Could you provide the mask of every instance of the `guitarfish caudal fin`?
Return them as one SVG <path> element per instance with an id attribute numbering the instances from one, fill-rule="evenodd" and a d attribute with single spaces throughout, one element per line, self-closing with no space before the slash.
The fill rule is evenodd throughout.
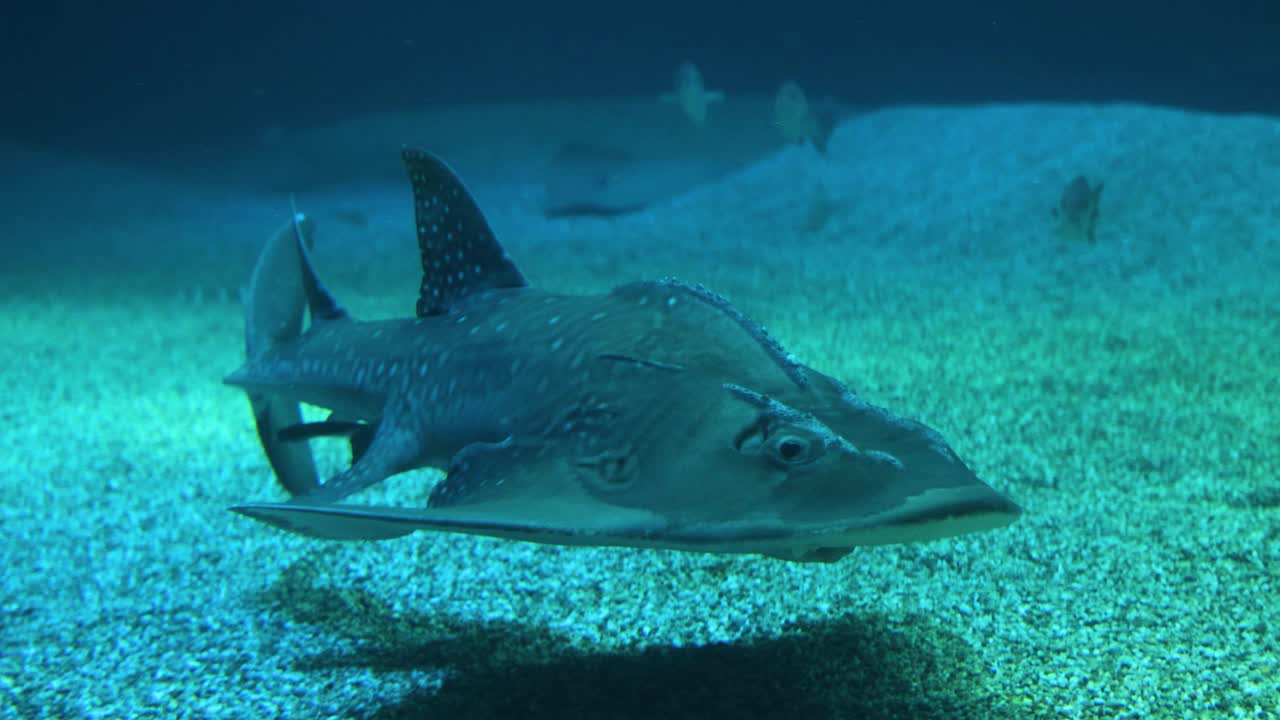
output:
<path id="1" fill-rule="evenodd" d="M 306 303 L 303 275 L 299 270 L 305 255 L 314 242 L 314 221 L 295 211 L 289 222 L 272 236 L 258 258 L 244 301 L 246 355 L 249 362 L 260 357 L 272 348 L 298 337 L 302 332 Z M 249 398 L 261 444 L 280 484 L 293 495 L 308 493 L 320 486 L 310 447 L 304 443 L 288 442 L 279 437 L 279 430 L 303 422 L 298 404 L 281 397 L 265 393 L 250 393 Z"/>

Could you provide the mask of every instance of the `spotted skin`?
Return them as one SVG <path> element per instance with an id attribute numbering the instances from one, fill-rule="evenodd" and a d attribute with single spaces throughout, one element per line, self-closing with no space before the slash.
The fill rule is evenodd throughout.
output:
<path id="1" fill-rule="evenodd" d="M 471 196 L 444 162 L 420 150 L 403 151 L 412 186 L 423 270 L 416 317 L 366 323 L 349 318 L 315 276 L 306 247 L 297 245 L 297 266 L 312 321 L 306 332 L 278 338 L 256 352 L 225 382 L 287 406 L 305 403 L 331 410 L 330 421 L 258 429 L 302 448 L 308 439 L 327 434 L 351 436 L 354 463 L 325 482 L 299 483 L 269 457 L 291 501 L 237 505 L 240 513 L 304 535 L 343 539 L 379 539 L 428 528 L 566 545 L 618 545 L 766 555 L 801 561 L 834 561 L 859 545 L 927 539 L 1004 525 L 1018 515 L 1018 507 L 977 478 L 935 430 L 870 405 L 838 381 L 800 363 L 763 329 L 722 297 L 702 287 L 673 280 L 627 284 L 603 295 L 565 295 L 530 287 L 498 243 Z M 342 499 L 404 471 L 426 466 L 447 470 L 421 507 L 378 507 L 341 503 Z"/>
<path id="2" fill-rule="evenodd" d="M 413 189 L 416 228 L 422 263 L 422 280 L 416 315 L 424 317 L 446 313 L 457 299 L 481 289 L 522 287 L 527 284 L 523 276 L 497 241 L 486 220 L 470 194 L 452 172 L 439 158 L 420 150 L 405 147 L 401 154 Z"/>

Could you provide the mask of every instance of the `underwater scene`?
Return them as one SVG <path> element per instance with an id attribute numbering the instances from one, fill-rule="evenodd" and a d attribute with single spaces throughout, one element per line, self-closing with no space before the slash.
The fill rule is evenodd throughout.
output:
<path id="1" fill-rule="evenodd" d="M 409 71 L 395 53 L 433 53 L 426 9 L 322 57 L 312 33 L 337 38 L 340 14 L 291 29 L 279 17 L 240 40 L 253 60 L 222 71 L 208 40 L 178 50 L 140 30 L 120 67 L 28 59 L 0 139 L 0 718 L 1280 718 L 1280 58 L 1255 56 L 1274 82 L 1257 106 L 1202 104 L 1109 85 L 1025 93 L 981 68 L 879 94 L 970 50 L 906 41 L 902 23 L 884 25 L 880 65 L 845 71 L 832 31 L 790 57 L 785 42 L 759 55 L 654 21 L 648 58 L 618 34 L 614 68 L 630 69 L 609 87 L 589 59 L 611 54 L 611 36 L 593 38 L 580 57 L 553 46 L 641 21 L 638 11 L 597 9 L 552 31 L 519 13 L 495 33 L 479 10 L 455 17 L 457 65 Z M 529 48 L 522 21 L 545 33 L 546 61 L 506 58 L 527 87 L 484 83 L 508 71 L 479 57 Z M 298 75 L 308 61 L 335 68 L 370 47 L 373 59 L 356 75 Z M 795 31 L 764 12 L 739 20 L 744 38 Z M 117 78 L 96 98 L 71 101 L 69 78 Z M 129 22 L 71 30 L 125 47 Z M 1015 19 L 995 11 L 978 16 L 975 33 L 1004 32 Z M 711 27 L 724 18 L 705 7 L 687 22 Z"/>

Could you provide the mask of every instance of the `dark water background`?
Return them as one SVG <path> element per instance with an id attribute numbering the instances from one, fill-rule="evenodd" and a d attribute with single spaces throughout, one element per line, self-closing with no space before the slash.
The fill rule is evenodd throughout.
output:
<path id="1" fill-rule="evenodd" d="M 651 94 L 668 86 L 672 67 L 687 59 L 698 62 L 711 84 L 733 93 L 771 93 L 783 79 L 797 79 L 813 95 L 834 95 L 856 105 L 976 103 L 990 101 L 1130 101 L 1214 111 L 1280 113 L 1280 3 L 1269 0 L 1130 2 L 732 2 L 437 2 L 182 2 L 63 0 L 8 4 L 0 18 L 0 85 L 3 89 L 0 139 L 134 158 L 162 155 L 159 147 L 233 142 L 257 137 L 266 129 L 331 124 L 351 115 L 480 101 Z"/>

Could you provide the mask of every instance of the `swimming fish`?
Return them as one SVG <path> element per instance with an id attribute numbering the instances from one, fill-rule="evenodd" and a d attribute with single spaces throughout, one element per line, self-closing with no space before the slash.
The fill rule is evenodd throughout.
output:
<path id="1" fill-rule="evenodd" d="M 1019 506 L 977 478 L 936 430 L 868 403 L 840 381 L 798 362 L 777 340 L 723 297 L 699 285 L 672 279 L 626 283 L 605 294 L 570 295 L 532 287 L 496 239 L 473 197 L 443 160 L 408 147 L 401 152 L 411 182 L 422 273 L 414 317 L 362 323 L 344 311 L 315 275 L 302 216 L 271 240 L 259 260 L 246 301 L 247 362 L 224 381 L 249 393 L 266 455 L 290 501 L 243 503 L 232 510 L 289 531 L 325 539 L 384 539 L 424 528 L 562 545 L 648 547 L 719 553 L 752 553 L 798 561 L 836 561 L 857 546 L 924 540 L 1007 525 L 1020 514 Z M 380 507 L 342 501 L 401 472 L 427 467 L 446 470 L 421 507 Z M 322 483 L 315 470 L 306 441 L 331 434 L 351 438 L 353 464 Z M 299 420 L 299 402 L 329 409 L 330 419 L 307 424 Z M 304 303 L 311 322 L 302 332 Z"/>

